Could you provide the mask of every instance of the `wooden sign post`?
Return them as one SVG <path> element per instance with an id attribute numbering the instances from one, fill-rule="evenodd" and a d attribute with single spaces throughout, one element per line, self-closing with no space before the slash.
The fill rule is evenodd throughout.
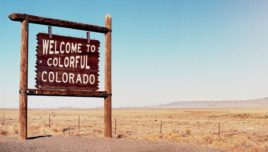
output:
<path id="1" fill-rule="evenodd" d="M 21 24 L 21 41 L 20 60 L 20 79 L 19 98 L 19 122 L 20 126 L 19 131 L 19 135 L 20 139 L 26 139 L 27 135 L 27 97 L 28 79 L 28 26 L 28 20 L 27 18 L 23 20 Z"/>
<path id="2" fill-rule="evenodd" d="M 112 72 L 111 65 L 111 32 L 107 32 L 105 35 L 105 79 L 105 90 L 110 93 L 112 92 L 112 86 L 111 77 L 112 75 L 111 70 Z M 107 137 L 112 137 L 112 121 L 111 104 L 112 100 L 111 96 L 107 96 L 104 101 L 104 135 Z M 112 20 L 110 15 L 107 15 L 105 19 L 105 24 L 106 28 L 111 29 L 112 29 Z"/>
<path id="3" fill-rule="evenodd" d="M 23 140 L 27 139 L 27 99 L 28 95 L 51 96 L 63 96 L 86 97 L 97 97 L 104 98 L 104 136 L 111 138 L 112 134 L 112 82 L 111 55 L 112 57 L 111 44 L 112 20 L 110 15 L 106 15 L 105 20 L 105 27 L 68 21 L 42 17 L 25 14 L 13 13 L 8 16 L 12 21 L 21 21 L 21 40 L 20 73 L 19 104 L 19 123 L 20 127 L 19 132 L 19 138 Z M 94 40 L 77 38 L 41 33 L 37 34 L 38 44 L 37 48 L 36 83 L 36 89 L 28 89 L 28 40 L 29 30 L 28 32 L 29 23 L 70 28 L 101 33 L 105 33 L 105 48 L 104 91 L 98 91 L 98 66 L 99 54 L 98 49 L 99 45 L 99 41 Z M 68 54 L 70 51 L 72 55 Z M 57 50 L 56 47 L 60 47 Z"/>

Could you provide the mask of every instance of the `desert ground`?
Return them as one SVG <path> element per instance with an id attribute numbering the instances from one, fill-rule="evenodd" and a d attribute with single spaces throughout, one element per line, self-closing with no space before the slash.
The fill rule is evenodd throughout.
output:
<path id="1" fill-rule="evenodd" d="M 263 109 L 113 109 L 113 134 L 114 138 L 126 139 L 132 141 L 144 141 L 165 142 L 183 144 L 191 144 L 199 146 L 209 147 L 220 150 L 243 152 L 268 152 L 268 109 Z M 71 137 L 78 136 L 94 138 L 103 137 L 103 109 L 30 109 L 28 113 L 28 136 L 31 137 L 52 135 L 54 137 L 62 136 Z M 17 137 L 18 133 L 18 109 L 0 109 L 0 138 Z"/>

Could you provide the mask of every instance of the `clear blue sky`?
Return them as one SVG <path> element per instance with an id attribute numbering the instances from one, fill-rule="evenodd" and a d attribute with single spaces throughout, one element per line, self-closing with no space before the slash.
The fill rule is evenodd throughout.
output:
<path id="1" fill-rule="evenodd" d="M 38 0 L 19 1 L 11 0 L 2 0 L 0 4 L 0 33 L 1 37 L 0 46 L 1 55 L 0 64 L 1 68 L 0 81 L 0 107 L 18 107 L 19 65 L 20 35 L 20 23 L 11 21 L 6 17 L 13 12 L 17 12 L 100 25 L 104 25 L 104 17 L 106 13 L 111 13 L 113 20 L 113 103 L 114 107 L 153 105 L 183 100 L 211 100 L 256 98 L 268 96 L 268 8 L 268 1 L 262 0 L 202 0 L 145 0 L 119 0 L 115 1 L 85 0 L 60 0 L 56 1 L 48 0 L 44 1 Z M 99 99 L 84 98 L 29 97 L 29 107 L 85 107 L 103 106 L 103 101 Z M 39 32 L 46 32 L 48 27 L 30 24 L 29 87 L 33 88 L 35 75 L 34 71 L 36 42 L 35 35 Z M 53 27 L 53 33 L 70 36 L 85 37 L 86 33 L 82 31 Z M 104 36 L 93 32 L 91 36 L 101 41 L 101 53 L 103 53 L 103 42 Z"/>

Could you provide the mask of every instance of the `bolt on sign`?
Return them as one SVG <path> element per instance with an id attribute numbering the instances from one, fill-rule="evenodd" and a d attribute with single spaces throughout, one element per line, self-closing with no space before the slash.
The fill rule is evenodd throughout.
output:
<path id="1" fill-rule="evenodd" d="M 99 65 L 98 67 L 99 59 L 99 50 L 100 42 L 97 40 L 90 40 L 81 38 L 69 37 L 57 35 L 52 35 L 52 37 L 45 33 L 37 33 L 37 45 L 36 76 L 36 88 L 43 89 L 77 89 L 94 91 L 98 90 L 98 84 L 99 82 L 98 77 Z"/>

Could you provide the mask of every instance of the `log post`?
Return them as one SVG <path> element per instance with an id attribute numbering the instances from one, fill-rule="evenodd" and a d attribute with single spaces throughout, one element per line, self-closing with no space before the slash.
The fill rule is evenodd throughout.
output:
<path id="1" fill-rule="evenodd" d="M 112 84 L 111 77 L 112 79 L 111 64 L 111 59 L 112 55 L 111 50 L 111 30 L 105 34 L 105 70 L 104 75 L 105 73 L 104 84 L 104 88 L 108 93 L 112 93 Z M 104 99 L 104 136 L 107 137 L 111 138 L 112 136 L 112 111 L 111 113 L 112 104 L 111 106 L 112 99 L 111 95 Z M 112 29 L 112 20 L 111 15 L 107 14 L 105 17 L 105 27 L 109 29 Z"/>
<path id="2" fill-rule="evenodd" d="M 48 120 L 49 124 L 49 128 L 51 128 L 51 122 L 50 113 L 49 115 L 49 119 Z"/>
<path id="3" fill-rule="evenodd" d="M 3 114 L 2 123 L 2 125 L 5 125 L 5 114 Z"/>
<path id="4" fill-rule="evenodd" d="M 162 119 L 160 122 L 160 135 L 162 132 Z"/>
<path id="5" fill-rule="evenodd" d="M 27 18 L 21 22 L 21 41 L 20 60 L 20 79 L 19 98 L 19 126 L 20 124 L 19 133 L 19 138 L 20 140 L 24 140 L 27 139 L 27 98 L 28 78 L 28 20 Z"/>
<path id="6" fill-rule="evenodd" d="M 80 115 L 78 115 L 78 131 L 80 131 Z"/>
<path id="7" fill-rule="evenodd" d="M 218 126 L 218 136 L 220 136 L 221 132 L 221 123 L 219 121 Z"/>
<path id="8" fill-rule="evenodd" d="M 115 117 L 114 122 L 115 120 L 114 133 L 116 136 L 117 132 L 117 119 Z"/>

